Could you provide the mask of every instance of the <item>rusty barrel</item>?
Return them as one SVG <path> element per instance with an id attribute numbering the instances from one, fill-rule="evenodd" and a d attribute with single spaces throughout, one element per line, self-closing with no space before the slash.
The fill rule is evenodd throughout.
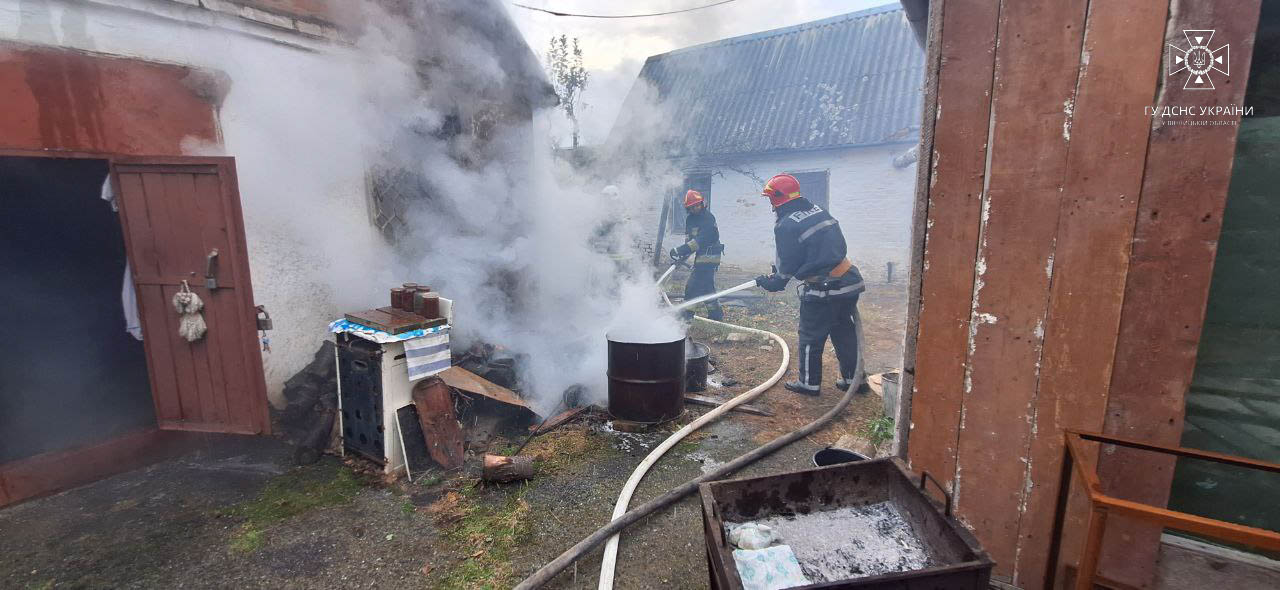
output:
<path id="1" fill-rule="evenodd" d="M 608 333 L 606 337 L 608 341 L 608 412 L 617 419 L 645 423 L 657 423 L 673 419 L 683 413 L 684 403 L 686 362 L 685 338 L 664 342 L 644 342 L 625 334 Z"/>

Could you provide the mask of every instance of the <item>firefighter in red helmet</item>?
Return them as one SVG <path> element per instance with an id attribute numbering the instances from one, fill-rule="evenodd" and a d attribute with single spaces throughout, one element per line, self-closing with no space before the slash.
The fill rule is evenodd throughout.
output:
<path id="1" fill-rule="evenodd" d="M 809 395 L 819 395 L 821 388 L 823 351 L 829 335 L 839 363 L 840 376 L 835 386 L 843 391 L 852 386 L 863 392 L 867 391 L 861 346 L 861 325 L 856 302 L 865 288 L 860 272 L 848 259 L 846 243 L 838 222 L 822 208 L 804 198 L 797 178 L 787 174 L 779 174 L 768 180 L 761 193 L 768 198 L 777 217 L 774 233 L 777 258 L 772 274 L 757 277 L 756 284 L 769 291 L 782 291 L 793 277 L 799 281 L 798 380 L 785 382 L 784 386 L 787 390 Z"/>
<path id="2" fill-rule="evenodd" d="M 684 295 L 685 301 L 716 292 L 715 274 L 719 266 L 723 250 L 715 217 L 709 210 L 703 196 L 698 191 L 690 189 L 685 195 L 684 206 L 688 214 L 686 218 L 686 242 L 678 247 L 672 249 L 669 254 L 675 260 L 683 260 L 694 254 L 694 261 L 691 274 L 686 284 Z M 718 301 L 712 300 L 703 304 L 708 318 L 719 321 L 723 319 L 723 312 Z M 686 311 L 686 318 L 692 318 L 692 311 Z"/>

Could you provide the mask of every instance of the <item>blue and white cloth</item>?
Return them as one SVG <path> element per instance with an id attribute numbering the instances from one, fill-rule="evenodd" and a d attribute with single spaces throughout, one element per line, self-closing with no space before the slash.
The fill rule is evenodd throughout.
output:
<path id="1" fill-rule="evenodd" d="M 409 381 L 414 381 L 442 371 L 451 366 L 451 357 L 448 333 L 435 334 L 404 341 Z"/>
<path id="2" fill-rule="evenodd" d="M 736 549 L 732 552 L 737 570 L 745 590 L 776 590 L 812 584 L 803 572 L 791 547 L 787 545 L 778 545 L 761 549 Z"/>
<path id="3" fill-rule="evenodd" d="M 419 329 L 393 335 L 387 332 L 350 321 L 344 318 L 330 322 L 329 329 L 331 333 L 348 333 L 367 340 L 381 344 L 403 342 L 406 355 L 408 377 L 411 382 L 439 372 L 451 366 L 451 355 L 449 341 L 449 326 L 445 325 L 424 329 Z"/>
<path id="4" fill-rule="evenodd" d="M 397 334 L 393 334 L 344 319 L 338 319 L 329 324 L 330 333 L 350 333 L 367 340 L 382 344 L 405 341 L 430 335 L 443 333 L 447 336 L 450 327 L 446 325 L 436 326 L 431 328 L 414 330 Z"/>

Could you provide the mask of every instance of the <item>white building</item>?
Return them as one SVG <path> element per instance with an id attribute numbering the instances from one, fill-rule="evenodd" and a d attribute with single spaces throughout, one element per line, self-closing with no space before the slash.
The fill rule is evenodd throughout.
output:
<path id="1" fill-rule="evenodd" d="M 915 147 L 919 130 L 923 56 L 901 7 L 891 5 L 793 26 L 704 44 L 649 57 L 627 99 L 610 138 L 609 149 L 625 154 L 628 140 L 659 137 L 665 147 L 654 154 L 669 161 L 681 185 L 669 188 L 667 236 L 683 233 L 682 197 L 688 187 L 702 191 L 719 223 L 726 264 L 767 269 L 774 256 L 772 229 L 775 219 L 760 191 L 765 180 L 777 173 L 790 172 L 799 178 L 804 195 L 827 208 L 840 222 L 849 245 L 850 257 L 871 280 L 884 280 L 887 262 L 895 265 L 895 279 L 905 279 L 915 178 Z"/>
<path id="2" fill-rule="evenodd" d="M 157 429 L 252 433 L 269 429 L 267 401 L 280 405 L 283 382 L 307 363 L 328 335 L 327 323 L 345 312 L 386 305 L 389 287 L 414 278 L 395 275 L 390 237 L 404 205 L 379 186 L 381 140 L 403 133 L 458 140 L 485 134 L 498 121 L 529 120 L 533 104 L 556 100 L 535 58 L 497 1 L 419 4 L 397 0 L 0 0 L 0 194 L 9 222 L 0 232 L 21 242 L 4 244 L 5 308 L 15 312 L 7 326 L 23 343 L 3 348 L 0 437 L 0 505 L 50 489 L 6 483 L 6 465 L 66 462 L 75 449 L 103 448 L 76 477 L 87 477 L 144 449 Z M 171 298 L 184 282 L 204 300 L 208 334 L 198 342 L 179 340 Z M 125 333 L 120 284 L 128 261 L 139 304 L 142 342 Z M 254 306 L 264 305 L 273 319 L 269 351 L 260 345 Z M 412 113 L 383 113 L 371 94 L 397 92 L 394 102 Z M 119 216 L 100 198 L 104 181 L 118 193 Z M 431 104 L 447 90 L 467 98 Z M 216 274 L 216 288 L 205 286 L 208 273 Z M 57 368 L 41 359 L 65 359 Z"/>

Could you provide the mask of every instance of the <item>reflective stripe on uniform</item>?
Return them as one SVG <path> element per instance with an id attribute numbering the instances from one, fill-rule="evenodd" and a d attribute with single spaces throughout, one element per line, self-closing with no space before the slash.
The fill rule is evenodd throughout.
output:
<path id="1" fill-rule="evenodd" d="M 808 382 L 808 368 L 809 350 L 811 345 L 805 346 L 805 350 L 801 355 L 801 370 L 800 381 L 807 386 Z"/>
<path id="2" fill-rule="evenodd" d="M 808 284 L 804 284 L 805 294 L 820 298 L 831 296 L 835 296 L 850 293 L 864 288 L 864 283 L 861 281 L 837 289 L 826 291 L 813 290 Z"/>
<path id="3" fill-rule="evenodd" d="M 817 224 L 804 231 L 799 237 L 798 241 L 802 242 L 820 230 L 838 223 L 835 219 L 828 219 Z"/>

